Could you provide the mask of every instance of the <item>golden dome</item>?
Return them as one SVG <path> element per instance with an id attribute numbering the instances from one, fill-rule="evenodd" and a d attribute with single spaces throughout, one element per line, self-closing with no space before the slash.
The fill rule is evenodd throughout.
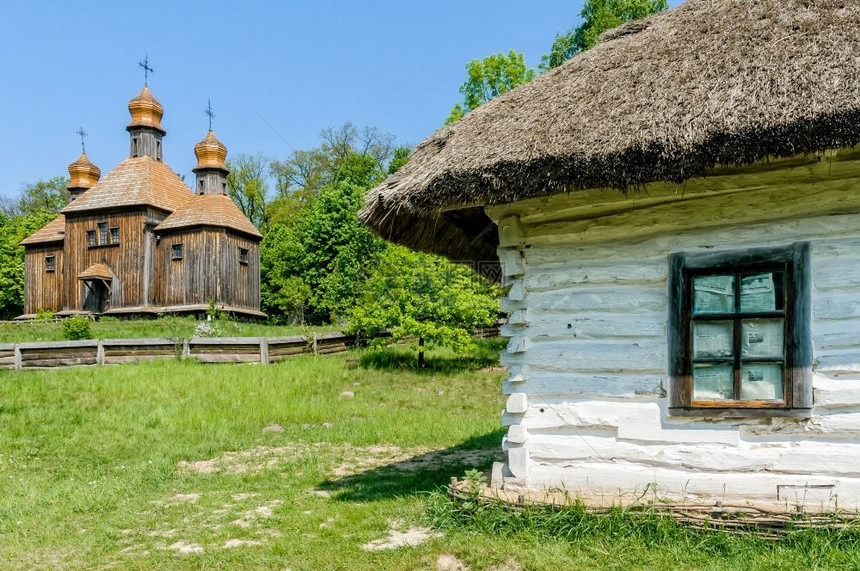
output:
<path id="1" fill-rule="evenodd" d="M 74 189 L 88 189 L 95 185 L 100 179 L 101 170 L 89 160 L 84 152 L 79 158 L 68 166 L 68 170 L 71 178 L 67 188 Z"/>
<path id="2" fill-rule="evenodd" d="M 147 86 L 144 86 L 140 93 L 134 98 L 129 101 L 128 107 L 132 118 L 128 127 L 151 127 L 163 132 L 165 131 L 161 125 L 160 121 L 163 116 L 163 107 L 152 95 Z"/>
<path id="3" fill-rule="evenodd" d="M 227 148 L 215 137 L 214 133 L 210 130 L 205 138 L 194 146 L 194 150 L 198 163 L 194 170 L 214 168 L 219 169 L 226 170 L 225 164 L 227 153 Z"/>

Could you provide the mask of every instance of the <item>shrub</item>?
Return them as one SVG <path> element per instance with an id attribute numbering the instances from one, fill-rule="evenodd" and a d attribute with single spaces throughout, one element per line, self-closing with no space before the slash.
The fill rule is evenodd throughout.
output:
<path id="1" fill-rule="evenodd" d="M 42 322 L 51 321 L 54 317 L 54 312 L 44 309 L 38 309 L 36 313 L 36 321 Z"/>
<path id="2" fill-rule="evenodd" d="M 64 320 L 62 324 L 62 329 L 64 337 L 69 340 L 93 339 L 93 336 L 90 319 L 82 315 L 78 315 Z"/>

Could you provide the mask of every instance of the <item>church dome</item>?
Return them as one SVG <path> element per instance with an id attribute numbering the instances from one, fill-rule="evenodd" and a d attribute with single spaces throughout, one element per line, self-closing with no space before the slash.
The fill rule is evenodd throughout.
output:
<path id="1" fill-rule="evenodd" d="M 210 130 L 205 138 L 194 146 L 194 150 L 198 163 L 194 170 L 207 169 L 217 169 L 226 170 L 225 164 L 227 153 L 227 148 L 215 137 L 214 132 Z"/>
<path id="2" fill-rule="evenodd" d="M 136 97 L 129 101 L 128 108 L 131 114 L 131 121 L 127 128 L 138 127 L 149 127 L 165 132 L 160 122 L 163 115 L 163 107 L 153 96 L 146 85 Z"/>
<path id="3" fill-rule="evenodd" d="M 70 175 L 70 181 L 67 188 L 74 189 L 89 189 L 99 181 L 101 173 L 100 169 L 89 160 L 85 153 L 82 153 L 80 157 L 68 166 L 68 171 Z"/>

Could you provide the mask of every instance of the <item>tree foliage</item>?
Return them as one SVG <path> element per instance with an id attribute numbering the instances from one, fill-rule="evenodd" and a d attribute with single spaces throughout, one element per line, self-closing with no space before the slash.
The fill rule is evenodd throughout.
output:
<path id="1" fill-rule="evenodd" d="M 460 87 L 460 92 L 464 97 L 463 102 L 455 105 L 445 123 L 446 125 L 456 122 L 467 113 L 493 98 L 535 78 L 535 70 L 530 68 L 526 65 L 524 55 L 512 49 L 507 55 L 503 53 L 493 54 L 482 59 L 476 59 L 471 61 L 466 65 L 467 79 Z"/>
<path id="2" fill-rule="evenodd" d="M 241 154 L 227 161 L 227 167 L 229 171 L 227 179 L 228 194 L 249 220 L 263 232 L 267 230 L 269 225 L 271 214 L 269 207 L 269 190 L 267 182 L 267 170 L 269 159 L 262 155 L 251 155 Z"/>
<path id="3" fill-rule="evenodd" d="M 469 349 L 473 344 L 470 328 L 491 326 L 496 320 L 500 309 L 498 287 L 482 278 L 468 267 L 451 263 L 441 257 L 415 252 L 399 246 L 389 245 L 363 287 L 363 294 L 349 314 L 352 329 L 370 335 L 389 328 L 394 340 L 417 336 L 429 346 L 447 346 L 459 351 Z"/>
<path id="4" fill-rule="evenodd" d="M 29 215 L 45 213 L 58 213 L 70 200 L 70 195 L 67 188 L 69 178 L 61 176 L 57 176 L 49 179 L 44 179 L 22 186 L 17 197 L 0 201 L 0 211 L 7 217 L 13 217 L 21 215 Z"/>
<path id="5" fill-rule="evenodd" d="M 668 9 L 667 0 L 586 0 L 580 15 L 583 21 L 579 26 L 556 35 L 549 53 L 542 57 L 540 68 L 546 70 L 557 67 L 574 56 L 594 46 L 603 32 L 629 21 L 637 20 Z"/>
<path id="6" fill-rule="evenodd" d="M 29 214 L 21 214 L 10 218 L 0 212 L 0 319 L 10 319 L 22 314 L 24 309 L 24 249 L 19 242 L 49 222 L 55 215 L 49 212 L 42 211 Z"/>
<path id="7" fill-rule="evenodd" d="M 375 156 L 353 153 L 345 158 L 333 181 L 322 189 L 301 213 L 294 225 L 279 225 L 271 230 L 264 240 L 261 249 L 261 261 L 264 277 L 263 296 L 266 311 L 289 309 L 292 313 L 297 310 L 297 301 L 306 295 L 306 308 L 315 320 L 344 318 L 359 293 L 360 285 L 367 276 L 384 243 L 358 222 L 357 213 L 362 206 L 366 190 L 380 180 L 384 173 Z"/>

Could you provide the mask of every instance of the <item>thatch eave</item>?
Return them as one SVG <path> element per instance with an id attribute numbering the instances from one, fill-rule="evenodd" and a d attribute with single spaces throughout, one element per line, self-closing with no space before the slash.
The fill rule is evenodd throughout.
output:
<path id="1" fill-rule="evenodd" d="M 784 158 L 858 145 L 860 138 L 860 26 L 860 1 L 690 0 L 681 7 L 607 34 L 601 44 L 525 85 L 495 99 L 426 139 L 415 148 L 411 162 L 371 192 L 360 218 L 385 238 L 437 253 L 451 252 L 452 211 L 586 189 L 609 188 L 626 192 L 656 182 L 680 182 L 708 175 L 715 169 L 747 166 L 771 158 Z M 465 241 L 452 257 L 475 260 L 491 244 Z M 475 228 L 457 228 L 471 237 Z M 436 234 L 415 236 L 419 228 Z M 478 216 L 465 219 L 480 226 Z"/>

